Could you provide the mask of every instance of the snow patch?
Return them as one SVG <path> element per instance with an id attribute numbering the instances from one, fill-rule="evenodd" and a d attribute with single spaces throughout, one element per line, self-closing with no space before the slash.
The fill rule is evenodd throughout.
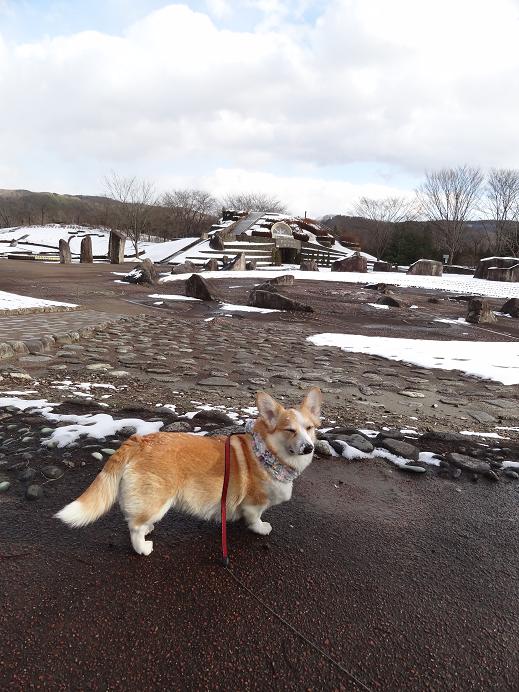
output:
<path id="1" fill-rule="evenodd" d="M 459 294 L 475 295 L 507 299 L 514 297 L 519 297 L 519 282 L 504 282 L 475 279 L 469 276 L 452 274 L 437 277 L 414 275 L 410 275 L 400 272 L 371 272 L 367 274 L 358 272 L 333 272 L 327 269 L 321 268 L 319 272 L 305 272 L 297 269 L 289 271 L 298 280 L 345 283 L 355 283 L 364 284 L 368 281 L 384 283 L 388 285 L 427 289 Z M 275 270 L 270 267 L 253 271 L 233 272 L 226 271 L 210 272 L 204 272 L 204 278 L 213 279 L 230 279 L 238 280 L 248 278 L 257 278 L 264 281 L 287 273 L 287 267 Z M 185 281 L 191 274 L 169 275 L 160 280 L 162 284 L 173 281 Z"/>
<path id="2" fill-rule="evenodd" d="M 317 346 L 335 346 L 347 352 L 363 353 L 426 368 L 461 371 L 468 375 L 500 382 L 505 385 L 519 384 L 519 342 L 436 341 L 432 340 L 380 337 L 346 334 L 321 333 L 309 337 L 306 339 Z"/>

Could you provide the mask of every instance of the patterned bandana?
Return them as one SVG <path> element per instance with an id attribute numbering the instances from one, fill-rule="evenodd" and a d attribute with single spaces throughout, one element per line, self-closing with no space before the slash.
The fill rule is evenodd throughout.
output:
<path id="1" fill-rule="evenodd" d="M 293 482 L 301 474 L 298 470 L 279 461 L 275 455 L 267 448 L 261 436 L 253 430 L 255 424 L 255 420 L 248 420 L 245 425 L 246 432 L 250 434 L 252 438 L 252 446 L 255 456 L 268 473 L 276 480 L 284 483 Z"/>

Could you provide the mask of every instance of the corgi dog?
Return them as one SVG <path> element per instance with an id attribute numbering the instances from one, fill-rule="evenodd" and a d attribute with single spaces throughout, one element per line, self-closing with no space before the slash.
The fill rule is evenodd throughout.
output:
<path id="1" fill-rule="evenodd" d="M 204 437 L 189 433 L 168 433 L 158 432 L 143 436 L 133 435 L 109 458 L 101 471 L 80 497 L 66 506 L 54 516 L 72 527 L 80 527 L 92 523 L 108 511 L 117 499 L 128 523 L 132 546 L 137 554 L 149 556 L 153 549 L 153 542 L 145 538 L 171 507 L 203 519 L 219 521 L 224 472 L 225 436 Z M 255 421 L 247 421 L 246 433 L 233 435 L 231 439 L 230 476 L 226 502 L 227 516 L 230 520 L 242 519 L 252 532 L 267 536 L 273 527 L 261 518 L 267 508 L 291 499 L 293 482 L 312 461 L 316 436 L 316 427 L 320 422 L 322 395 L 319 388 L 313 387 L 308 392 L 299 407 L 286 409 L 266 392 L 257 392 L 256 399 L 259 416 Z"/>

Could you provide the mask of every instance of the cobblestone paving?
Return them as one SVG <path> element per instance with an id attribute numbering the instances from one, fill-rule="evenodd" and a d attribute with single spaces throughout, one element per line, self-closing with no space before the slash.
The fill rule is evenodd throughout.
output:
<path id="1" fill-rule="evenodd" d="M 214 405 L 228 399 L 244 404 L 251 403 L 257 390 L 266 389 L 282 399 L 298 401 L 302 391 L 314 385 L 320 386 L 325 395 L 325 408 L 330 416 L 340 416 L 358 424 L 374 421 L 379 425 L 419 422 L 420 426 L 445 424 L 464 429 L 468 427 L 490 429 L 504 421 L 515 421 L 517 414 L 517 388 L 461 376 L 455 372 L 431 371 L 360 354 L 345 353 L 337 349 L 316 347 L 305 340 L 312 331 L 308 325 L 263 323 L 237 318 L 218 318 L 210 322 L 161 314 L 156 316 L 123 317 L 117 322 L 80 340 L 60 338 L 60 347 L 44 354 L 33 353 L 19 358 L 17 363 L 41 380 L 51 376 L 112 382 L 117 390 L 112 403 L 120 396 L 120 406 L 126 398 L 148 403 L 175 403 L 182 399 L 199 399 Z"/>
<path id="2" fill-rule="evenodd" d="M 79 330 L 86 327 L 94 327 L 104 322 L 117 320 L 117 316 L 106 313 L 89 310 L 53 313 L 42 313 L 11 316 L 0 316 L 0 341 L 4 341 L 36 339 L 47 335 L 62 334 Z"/>

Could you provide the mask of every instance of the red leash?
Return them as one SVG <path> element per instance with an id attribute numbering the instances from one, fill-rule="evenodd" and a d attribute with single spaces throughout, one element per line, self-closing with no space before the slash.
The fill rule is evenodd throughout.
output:
<path id="1" fill-rule="evenodd" d="M 226 503 L 230 472 L 231 444 L 231 435 L 226 438 L 225 444 L 224 463 L 225 463 L 223 484 L 221 502 L 221 535 L 222 557 L 222 563 L 225 568 L 229 565 L 229 561 L 227 543 L 227 530 Z"/>

